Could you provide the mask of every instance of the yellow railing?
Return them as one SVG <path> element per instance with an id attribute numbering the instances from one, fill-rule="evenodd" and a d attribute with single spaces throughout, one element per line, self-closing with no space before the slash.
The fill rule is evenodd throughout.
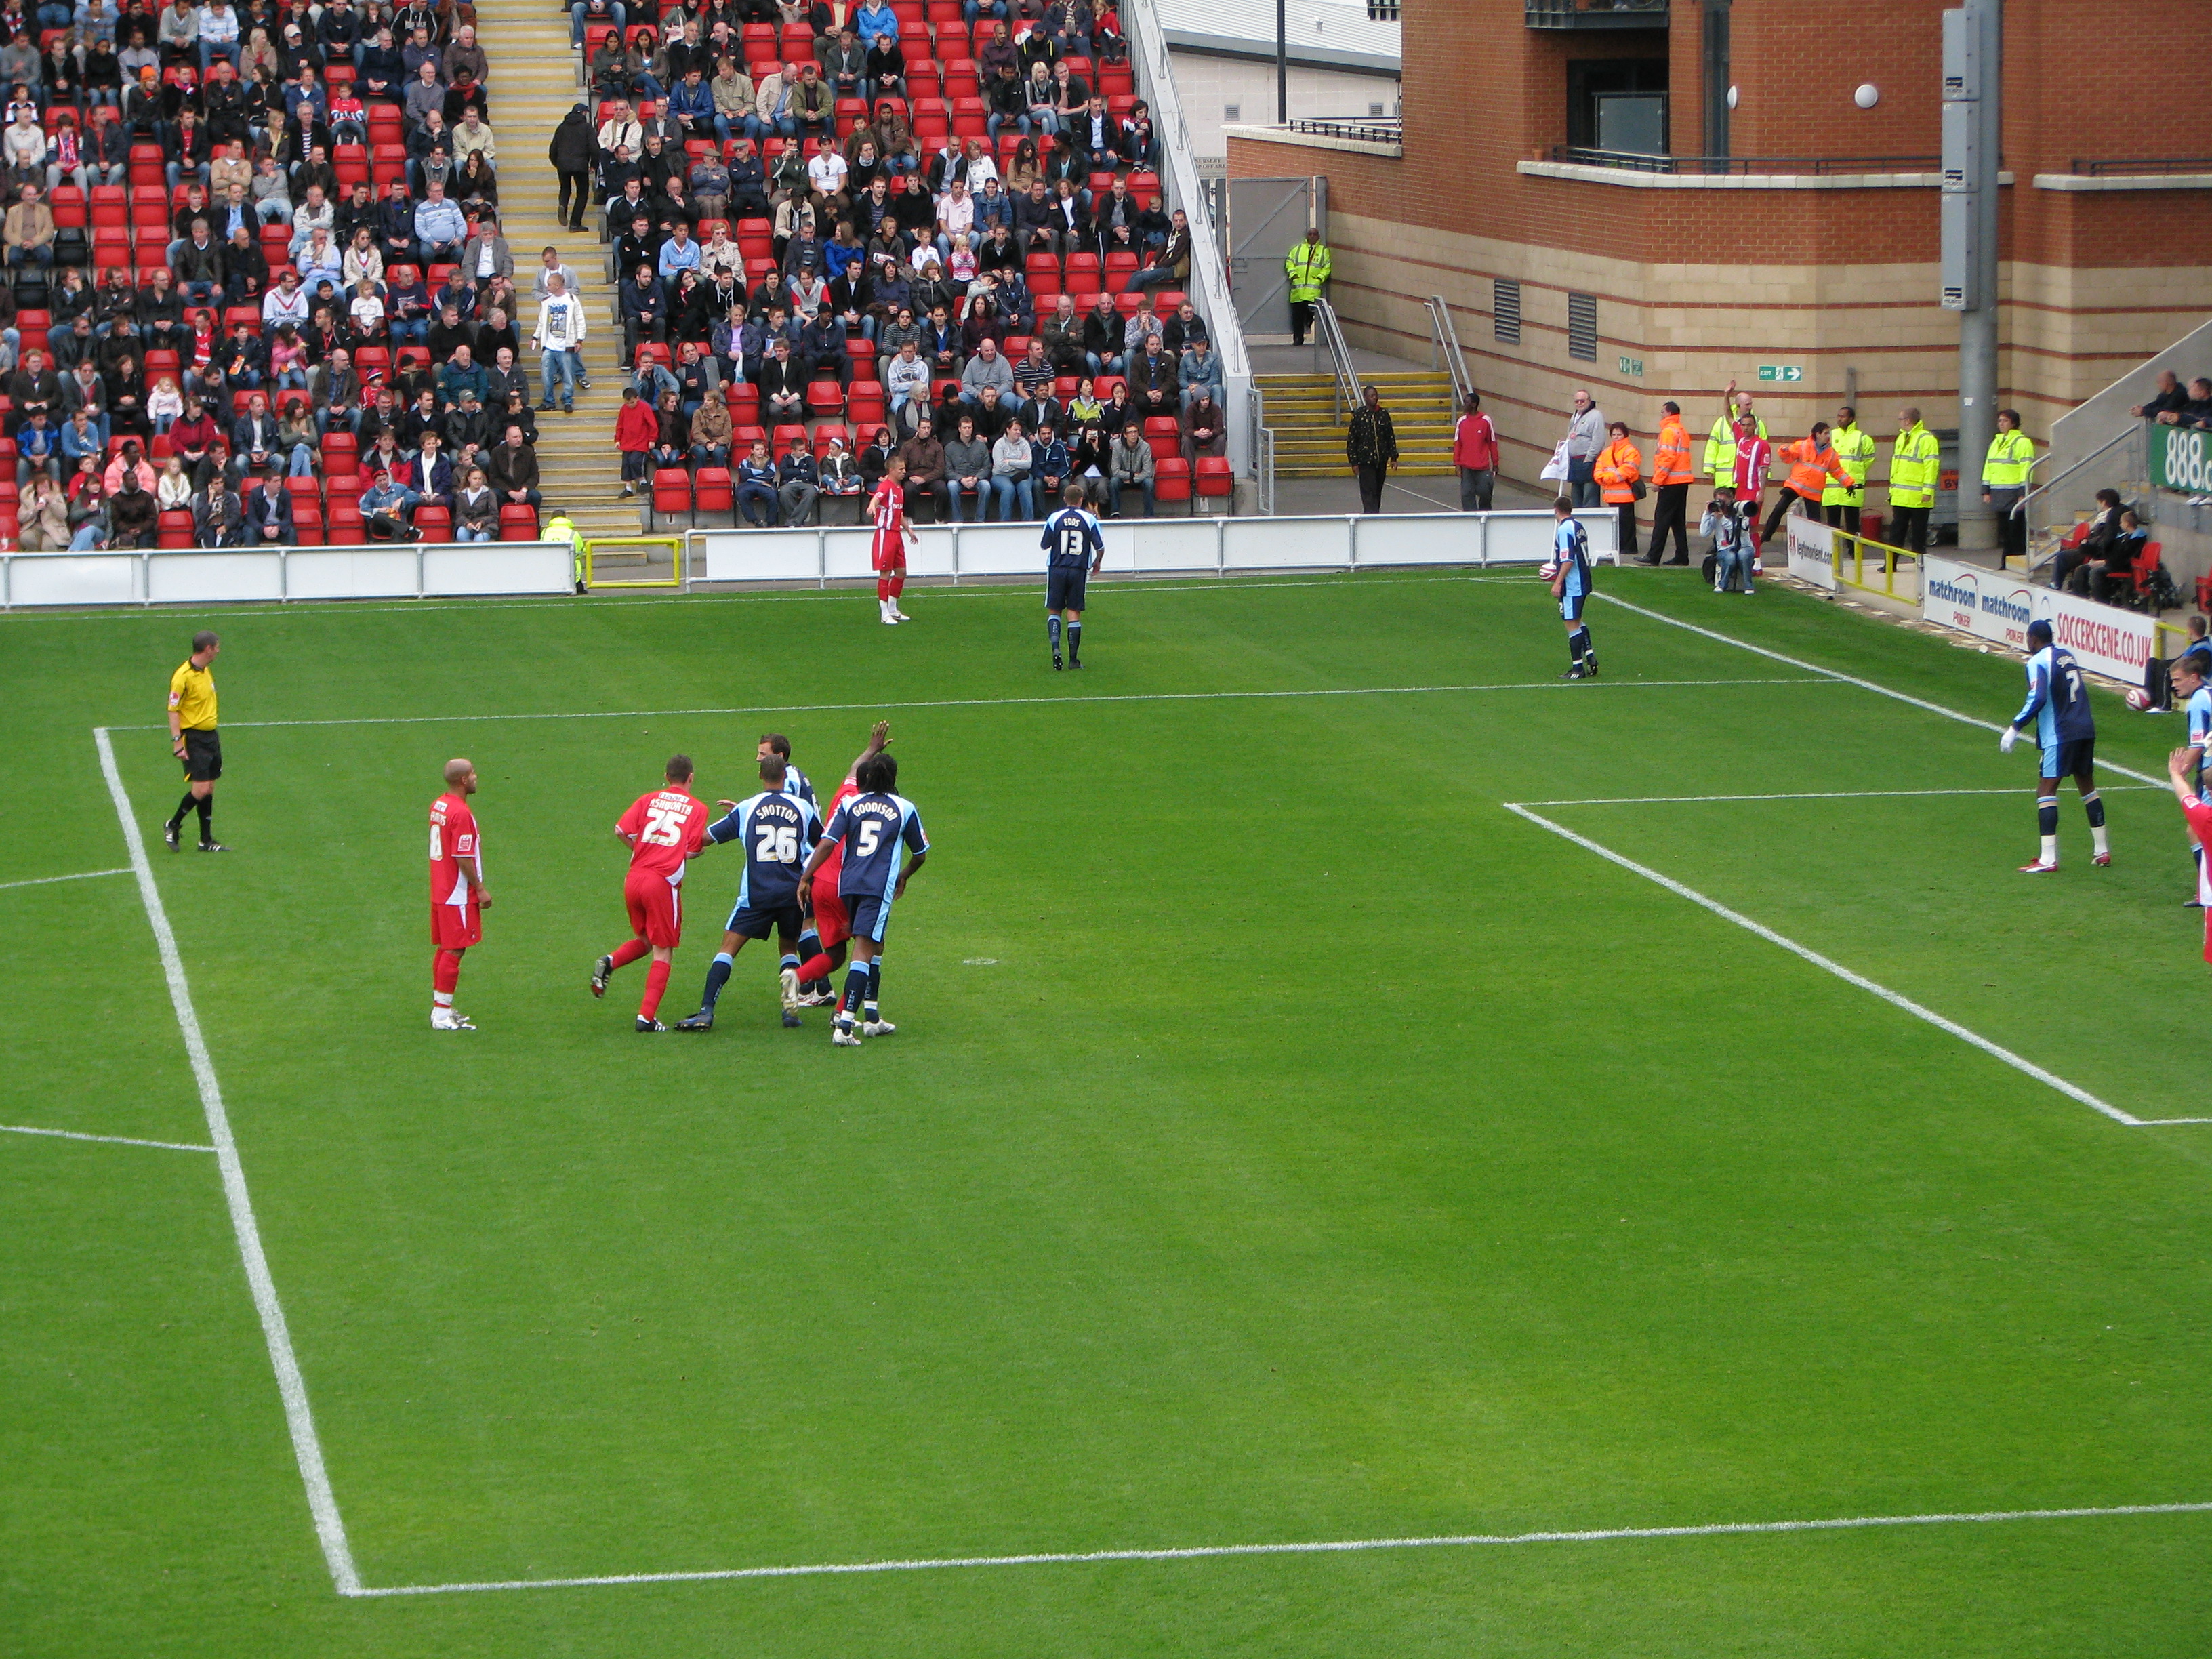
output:
<path id="1" fill-rule="evenodd" d="M 584 578 L 586 588 L 681 587 L 684 578 L 684 549 L 678 537 L 606 537 L 589 539 L 585 543 Z M 600 549 L 613 548 L 661 548 L 668 550 L 671 573 L 665 576 L 638 578 L 600 579 L 595 575 L 595 562 Z"/>
<path id="2" fill-rule="evenodd" d="M 1899 561 L 1917 561 L 1912 551 L 1881 543 L 1837 528 L 1832 532 L 1832 563 L 1838 584 L 1894 599 L 1918 596 L 1899 596 L 1895 586 Z M 1871 556 L 1878 564 L 1877 580 L 1869 580 L 1866 567 Z"/>

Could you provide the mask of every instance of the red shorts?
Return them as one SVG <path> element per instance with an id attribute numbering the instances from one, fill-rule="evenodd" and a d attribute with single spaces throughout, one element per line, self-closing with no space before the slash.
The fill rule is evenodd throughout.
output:
<path id="1" fill-rule="evenodd" d="M 888 537 L 879 534 L 875 538 L 872 549 L 872 566 L 878 572 L 904 568 L 905 559 L 903 535 L 895 533 Z"/>
<path id="2" fill-rule="evenodd" d="M 472 902 L 462 907 L 439 904 L 432 906 L 431 931 L 434 946 L 439 949 L 463 949 L 480 944 L 482 937 L 480 908 Z"/>
<path id="3" fill-rule="evenodd" d="M 817 878 L 813 888 L 813 916 L 823 950 L 826 951 L 850 938 L 850 920 L 834 878 L 826 884 Z M 2212 928 L 2212 921 L 2208 919 L 2208 927 Z M 2212 919 L 2212 911 L 2208 913 L 2208 918 Z"/>
<path id="4" fill-rule="evenodd" d="M 634 933 L 644 939 L 652 946 L 672 949 L 680 945 L 682 927 L 679 885 L 672 885 L 664 877 L 648 873 L 625 878 L 624 899 Z"/>

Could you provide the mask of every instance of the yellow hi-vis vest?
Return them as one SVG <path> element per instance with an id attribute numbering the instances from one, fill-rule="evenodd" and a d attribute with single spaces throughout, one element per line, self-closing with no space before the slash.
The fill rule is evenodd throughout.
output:
<path id="1" fill-rule="evenodd" d="M 1303 240 L 1294 246 L 1285 258 L 1285 268 L 1289 279 L 1289 298 L 1293 303 L 1310 302 L 1320 298 L 1322 285 L 1329 279 L 1332 265 L 1331 252 L 1324 243 L 1307 243 Z"/>
<path id="2" fill-rule="evenodd" d="M 1717 486 L 1732 483 L 1736 457 L 1736 440 L 1731 413 L 1725 411 L 1714 422 L 1710 433 L 1705 452 L 1705 469 Z M 1764 441 L 1769 436 L 1764 418 L 1754 416 L 1758 436 Z"/>
<path id="3" fill-rule="evenodd" d="M 1996 434 L 1986 454 L 1982 477 L 1984 486 L 1991 489 L 2026 488 L 2035 457 L 2033 441 L 2022 432 L 2016 429 Z"/>
<path id="4" fill-rule="evenodd" d="M 541 539 L 547 542 L 568 542 L 572 549 L 573 580 L 580 583 L 586 580 L 586 541 L 564 513 L 556 514 L 546 522 L 541 532 Z"/>
<path id="5" fill-rule="evenodd" d="M 1909 431 L 1899 434 L 1893 442 L 1889 478 L 1889 501 L 1893 507 L 1920 508 L 1932 507 L 1940 471 L 1940 442 L 1922 423 L 1917 422 Z"/>
<path id="6" fill-rule="evenodd" d="M 1834 451 L 1853 482 L 1848 487 L 1832 481 L 1823 490 L 1822 505 L 1861 506 L 1876 448 L 1875 441 L 1855 424 L 1832 431 L 1831 439 Z"/>

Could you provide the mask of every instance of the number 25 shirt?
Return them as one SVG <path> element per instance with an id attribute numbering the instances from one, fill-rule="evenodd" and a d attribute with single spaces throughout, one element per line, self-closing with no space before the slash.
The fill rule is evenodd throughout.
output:
<path id="1" fill-rule="evenodd" d="M 623 816 L 615 828 L 634 842 L 628 877 L 633 880 L 648 875 L 658 876 L 672 888 L 682 884 L 688 859 L 699 852 L 704 844 L 708 808 L 681 788 L 665 788 L 641 796 Z"/>

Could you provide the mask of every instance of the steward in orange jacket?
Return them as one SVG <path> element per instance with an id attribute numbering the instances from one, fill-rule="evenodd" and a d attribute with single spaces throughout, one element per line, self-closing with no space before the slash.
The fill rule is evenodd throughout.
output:
<path id="1" fill-rule="evenodd" d="M 1816 422 L 1808 438 L 1781 447 L 1777 458 L 1790 466 L 1789 477 L 1765 525 L 1762 539 L 1771 539 L 1794 501 L 1805 502 L 1807 515 L 1817 520 L 1822 520 L 1821 503 L 1823 493 L 1832 482 L 1848 489 L 1855 482 L 1829 441 L 1830 426 L 1826 422 Z"/>

